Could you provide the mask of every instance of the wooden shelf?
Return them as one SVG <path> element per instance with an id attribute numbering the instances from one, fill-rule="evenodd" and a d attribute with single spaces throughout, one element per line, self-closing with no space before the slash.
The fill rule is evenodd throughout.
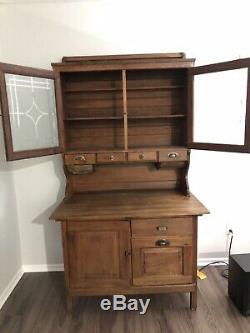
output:
<path id="1" fill-rule="evenodd" d="M 171 89 L 180 89 L 184 87 L 183 85 L 164 85 L 160 86 L 146 86 L 142 87 L 144 86 L 134 87 L 128 87 L 127 89 L 128 91 L 133 90 L 154 90 Z"/>
<path id="2" fill-rule="evenodd" d="M 129 147 L 126 151 L 123 147 L 119 148 L 115 147 L 111 148 L 103 148 L 97 147 L 93 148 L 73 149 L 69 149 L 65 150 L 65 154 L 75 154 L 80 153 L 78 154 L 87 153 L 109 152 L 129 152 L 148 151 L 165 151 L 166 149 L 170 149 L 174 150 L 179 149 L 188 149 L 187 146 L 183 146 L 177 145 L 176 146 L 170 145 L 167 145 L 163 146 L 152 146 L 144 147 L 146 146 L 138 147 Z"/>
<path id="3" fill-rule="evenodd" d="M 79 117 L 65 118 L 64 121 L 87 121 L 104 120 L 123 120 L 123 117 L 119 116 L 115 116 L 113 117 Z"/>
<path id="4" fill-rule="evenodd" d="M 134 116 L 128 117 L 128 120 L 138 120 L 143 119 L 141 120 L 148 119 L 161 119 L 178 118 L 182 118 L 186 116 L 183 114 L 173 114 L 171 115 L 160 115 L 138 116 Z M 86 121 L 105 120 L 123 120 L 123 117 L 121 116 L 115 116 L 113 117 L 79 117 L 65 118 L 64 121 Z"/>
<path id="5" fill-rule="evenodd" d="M 107 88 L 82 88 L 78 87 L 80 88 L 67 88 L 65 89 L 65 93 L 78 93 L 103 92 L 113 92 L 117 91 L 118 92 L 122 92 L 122 87 L 120 88 L 111 88 L 113 87 Z M 154 90 L 173 89 L 181 89 L 185 86 L 181 85 L 163 85 L 161 86 L 145 86 L 131 87 L 127 87 L 127 91 L 147 90 Z"/>
<path id="6" fill-rule="evenodd" d="M 185 114 L 172 114 L 170 115 L 157 115 L 141 116 L 132 116 L 128 117 L 128 120 L 132 120 L 149 119 L 162 119 L 177 118 L 181 118 L 185 117 Z"/>
<path id="7" fill-rule="evenodd" d="M 120 88 L 115 88 L 110 87 L 102 88 L 84 88 L 78 87 L 80 88 L 65 88 L 65 92 L 68 93 L 81 92 L 85 93 L 92 92 L 110 92 L 117 91 L 121 92 L 122 91 L 122 87 Z"/>

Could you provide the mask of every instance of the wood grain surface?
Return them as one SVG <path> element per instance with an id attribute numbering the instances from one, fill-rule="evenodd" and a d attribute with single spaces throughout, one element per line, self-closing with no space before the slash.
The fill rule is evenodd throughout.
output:
<path id="1" fill-rule="evenodd" d="M 72 195 L 71 197 L 64 200 L 55 211 L 50 218 L 58 221 L 69 220 L 115 220 L 119 219 L 124 220 L 134 218 L 157 218 L 173 216 L 179 216 L 200 215 L 210 213 L 207 209 L 195 196 L 191 195 L 188 197 L 177 191 L 151 190 L 153 191 L 133 191 L 111 192 L 89 193 L 81 193 Z"/>

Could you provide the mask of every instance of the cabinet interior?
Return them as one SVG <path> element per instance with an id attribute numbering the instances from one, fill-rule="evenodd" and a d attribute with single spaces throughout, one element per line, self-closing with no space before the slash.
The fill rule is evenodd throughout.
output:
<path id="1" fill-rule="evenodd" d="M 62 73 L 61 80 L 63 95 L 64 109 L 65 143 L 67 151 L 72 150 L 126 150 L 140 148 L 153 148 L 171 146 L 186 146 L 186 93 L 187 69 L 144 69 L 142 70 L 121 70 Z"/>

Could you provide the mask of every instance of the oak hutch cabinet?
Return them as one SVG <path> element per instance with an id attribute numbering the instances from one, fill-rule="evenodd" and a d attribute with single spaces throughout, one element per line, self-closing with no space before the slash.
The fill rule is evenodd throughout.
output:
<path id="1" fill-rule="evenodd" d="M 95 295 L 190 292 L 190 308 L 195 309 L 197 305 L 197 285 L 196 281 L 197 259 L 197 217 L 209 212 L 189 191 L 187 180 L 191 148 L 198 149 L 244 152 L 250 152 L 249 107 L 249 73 L 250 59 L 244 59 L 193 68 L 194 59 L 187 59 L 183 53 L 80 57 L 64 57 L 61 63 L 52 63 L 53 71 L 42 70 L 0 63 L 1 105 L 6 147 L 7 159 L 11 160 L 62 153 L 66 180 L 66 197 L 50 218 L 61 223 L 66 285 L 69 297 L 80 295 Z"/>

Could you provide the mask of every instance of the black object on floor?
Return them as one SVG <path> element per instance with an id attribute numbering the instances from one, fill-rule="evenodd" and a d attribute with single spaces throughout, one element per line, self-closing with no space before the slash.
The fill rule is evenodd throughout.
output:
<path id="1" fill-rule="evenodd" d="M 238 254 L 230 255 L 229 260 L 229 268 L 228 289 L 228 293 L 230 297 L 233 301 L 236 306 L 242 314 L 246 316 L 250 315 L 250 253 L 245 254 Z"/>

